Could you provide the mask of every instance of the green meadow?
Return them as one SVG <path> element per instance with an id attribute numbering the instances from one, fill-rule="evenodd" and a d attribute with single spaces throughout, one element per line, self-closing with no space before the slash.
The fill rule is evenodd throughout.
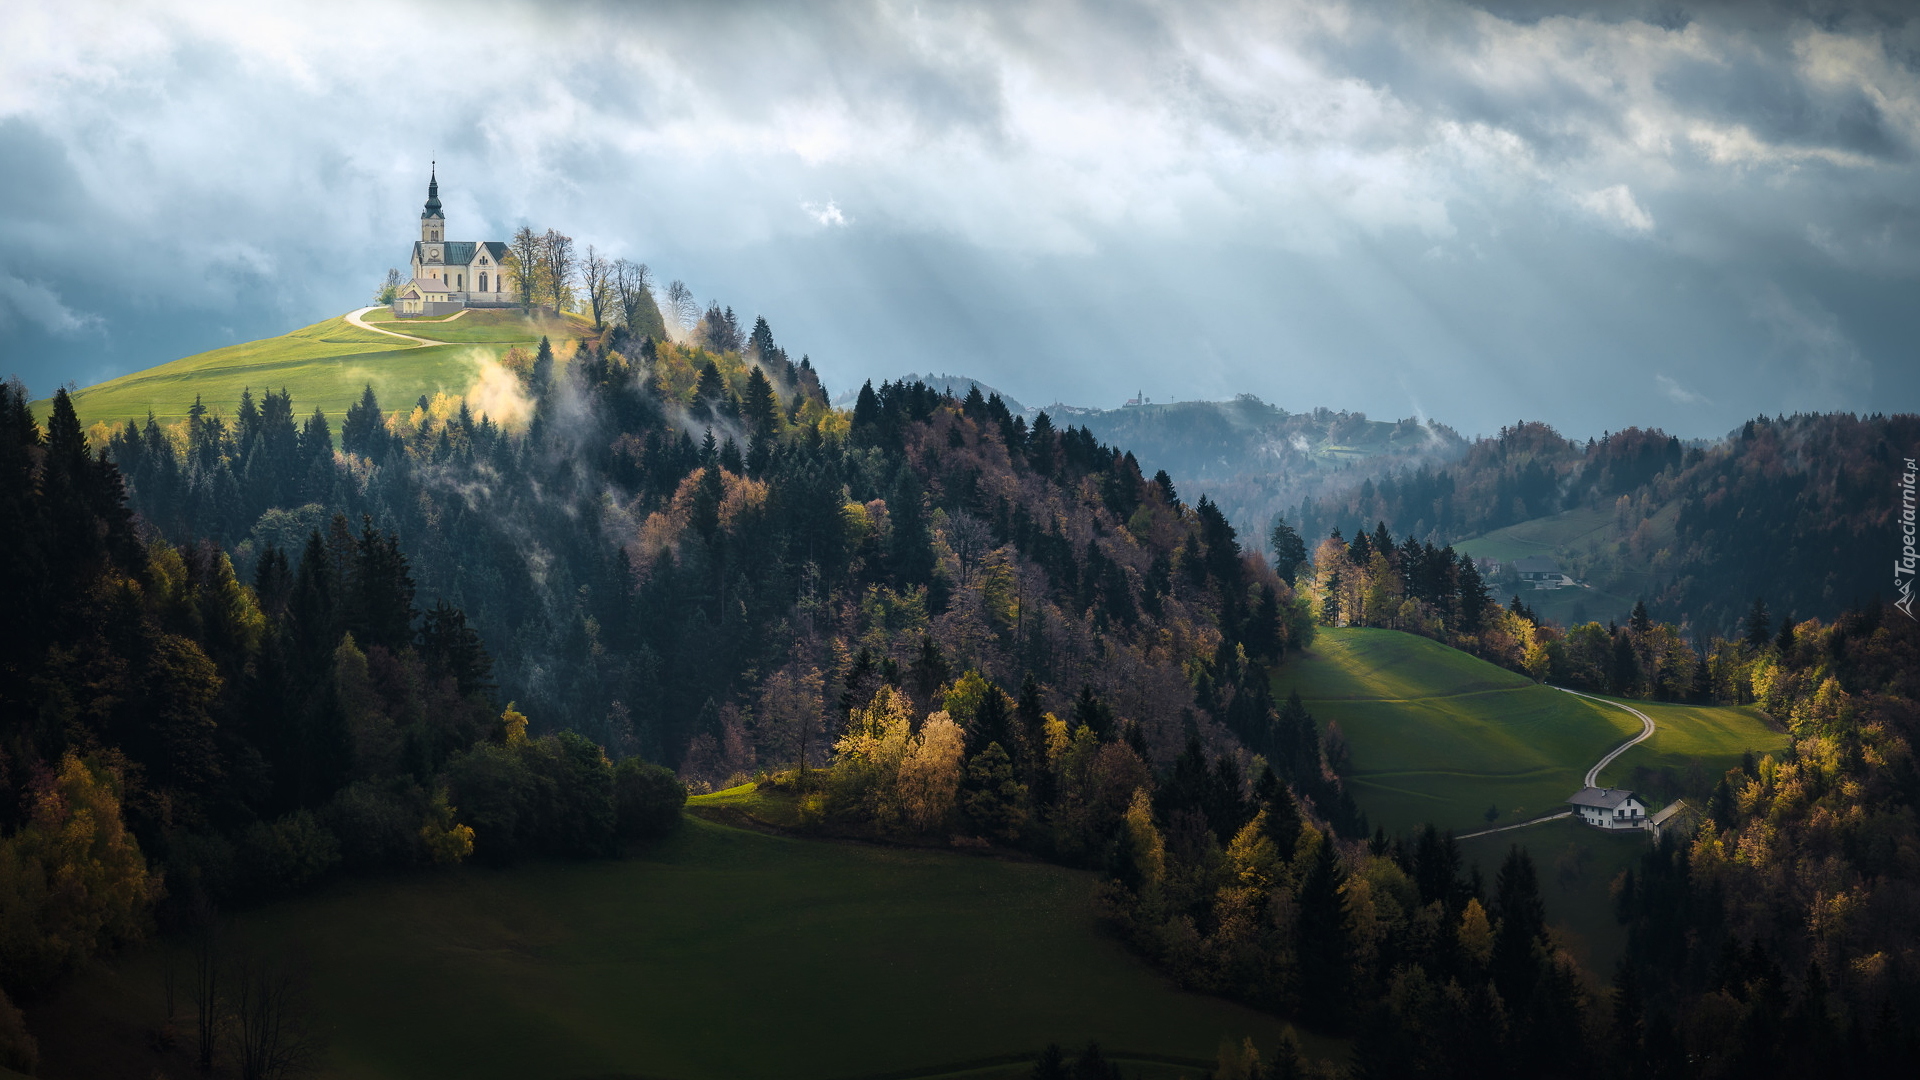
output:
<path id="1" fill-rule="evenodd" d="M 1789 742 L 1786 732 L 1774 726 L 1764 712 L 1753 707 L 1702 706 L 1632 701 L 1631 705 L 1651 716 L 1657 726 L 1654 736 L 1626 751 L 1600 774 L 1601 784 L 1630 786 L 1636 768 L 1667 769 L 1683 776 L 1690 770 L 1698 769 L 1708 785 L 1739 763 L 1743 752 L 1750 750 L 1758 757 L 1783 751 Z"/>
<path id="2" fill-rule="evenodd" d="M 319 1025 L 330 1035 L 321 1076 L 368 1078 L 641 1078 L 1025 1076 L 1030 1056 L 1050 1041 L 1078 1047 L 1094 1039 L 1141 1077 L 1199 1076 L 1225 1039 L 1275 1045 L 1284 1022 L 1228 1002 L 1180 990 L 1097 928 L 1091 875 L 1050 865 L 952 853 L 772 836 L 691 817 L 660 846 L 620 860 L 483 868 L 338 884 L 322 893 L 241 914 L 234 935 L 298 954 L 309 972 Z M 145 1046 L 162 1019 L 163 945 L 83 972 L 53 1005 L 37 1010 L 47 1077 L 186 1073 L 184 1051 L 161 1058 Z M 1338 1047 L 1314 1039 L 1310 1049 L 1338 1053 Z"/>
<path id="3" fill-rule="evenodd" d="M 422 395 L 461 394 L 473 385 L 481 365 L 515 345 L 531 348 L 544 335 L 559 339 L 585 331 L 588 324 L 576 317 L 529 320 L 516 311 L 472 310 L 453 320 L 396 320 L 383 308 L 366 315 L 367 322 L 446 344 L 423 345 L 355 327 L 339 316 L 278 336 L 215 349 L 84 388 L 72 395 L 83 425 L 143 423 L 150 411 L 163 425 L 184 420 L 197 397 L 209 408 L 231 418 L 245 388 L 259 395 L 284 388 L 292 394 L 298 420 L 319 406 L 336 424 L 369 383 L 387 408 L 410 404 Z M 43 419 L 49 403 L 41 401 L 34 408 Z"/>
<path id="4" fill-rule="evenodd" d="M 1639 722 L 1623 711 L 1594 704 L 1419 636 L 1379 629 L 1322 629 L 1306 654 L 1289 659 L 1272 677 L 1277 697 L 1296 690 L 1320 724 L 1338 723 L 1351 751 L 1353 796 L 1372 822 L 1392 832 L 1409 832 L 1429 823 L 1461 833 L 1487 827 L 1486 809 L 1496 807 L 1496 825 L 1510 824 L 1560 810 L 1565 799 L 1579 788 L 1586 769 L 1609 749 L 1640 730 Z"/>
<path id="5" fill-rule="evenodd" d="M 1611 543 L 1615 538 L 1615 518 L 1611 509 L 1579 508 L 1550 516 L 1520 522 L 1453 545 L 1455 550 L 1479 558 L 1491 558 L 1504 562 L 1530 555 L 1556 555 L 1584 549 L 1591 542 Z"/>

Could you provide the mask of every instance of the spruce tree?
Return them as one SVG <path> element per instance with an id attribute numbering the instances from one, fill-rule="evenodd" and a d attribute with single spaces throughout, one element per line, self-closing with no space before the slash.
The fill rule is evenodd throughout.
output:
<path id="1" fill-rule="evenodd" d="M 1274 554 L 1276 572 L 1290 586 L 1295 585 L 1298 566 L 1308 558 L 1305 545 L 1299 533 L 1282 518 L 1276 517 L 1269 535 L 1269 545 Z"/>
<path id="2" fill-rule="evenodd" d="M 887 506 L 891 529 L 889 548 L 889 561 L 897 582 L 903 587 L 927 584 L 931 578 L 935 563 L 927 517 L 923 504 L 923 491 L 912 468 L 903 464 Z"/>
<path id="3" fill-rule="evenodd" d="M 1764 598 L 1756 596 L 1750 608 L 1745 621 L 1745 641 L 1749 648 L 1757 652 L 1765 649 L 1771 640 L 1772 632 L 1769 611 Z"/>
<path id="4" fill-rule="evenodd" d="M 1336 856 L 1331 834 L 1320 837 L 1299 890 L 1295 942 L 1301 988 L 1302 1010 L 1312 1024 L 1331 1030 L 1338 1028 L 1345 1016 L 1350 946 L 1346 902 L 1342 889 L 1347 875 Z"/>
<path id="5" fill-rule="evenodd" d="M 1512 846 L 1496 878 L 1493 914 L 1498 921 L 1491 964 L 1495 984 L 1505 1001 L 1516 1004 L 1524 1001 L 1537 985 L 1541 974 L 1545 928 L 1545 911 L 1533 862 L 1525 849 L 1516 844 Z"/>
<path id="6" fill-rule="evenodd" d="M 749 370 L 746 392 L 741 405 L 742 418 L 748 425 L 750 434 L 756 442 L 768 438 L 774 433 L 779 415 L 777 395 L 764 372 L 757 366 Z"/>

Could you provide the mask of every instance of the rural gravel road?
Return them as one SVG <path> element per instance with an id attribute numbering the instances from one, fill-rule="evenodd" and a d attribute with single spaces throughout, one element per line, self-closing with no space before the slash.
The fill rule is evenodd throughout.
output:
<path id="1" fill-rule="evenodd" d="M 1641 720 L 1643 727 L 1639 734 L 1617 746 L 1595 763 L 1584 777 L 1584 787 L 1596 787 L 1599 773 L 1627 750 L 1650 737 L 1655 731 L 1654 721 L 1645 713 L 1628 705 L 1564 688 L 1554 688 L 1603 705 L 1609 705 L 1625 710 Z M 1571 816 L 1571 810 L 1556 813 L 1512 825 L 1463 834 L 1457 839 L 1465 839 L 1518 829 Z"/>
<path id="2" fill-rule="evenodd" d="M 1655 731 L 1654 721 L 1646 714 L 1630 706 L 1591 695 L 1561 688 L 1556 688 L 1578 697 L 1623 709 L 1641 720 L 1643 728 L 1639 734 L 1616 747 L 1601 759 L 1589 770 L 1584 779 L 1584 787 L 1597 787 L 1598 773 L 1627 750 L 1650 737 Z"/>

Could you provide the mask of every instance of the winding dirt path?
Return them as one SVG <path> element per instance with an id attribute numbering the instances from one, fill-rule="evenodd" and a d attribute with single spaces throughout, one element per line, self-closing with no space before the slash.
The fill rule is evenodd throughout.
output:
<path id="1" fill-rule="evenodd" d="M 1655 724 L 1651 717 L 1637 709 L 1622 703 L 1564 688 L 1554 688 L 1590 701 L 1623 709 L 1641 720 L 1643 727 L 1640 733 L 1617 746 L 1604 756 L 1587 771 L 1583 782 L 1585 787 L 1596 787 L 1600 772 L 1630 748 L 1652 736 L 1655 731 Z M 1572 811 L 1568 810 L 1519 823 L 1460 835 L 1457 839 L 1466 839 L 1518 829 L 1571 816 Z"/>
<path id="2" fill-rule="evenodd" d="M 1584 779 L 1584 787 L 1596 787 L 1599 773 L 1631 747 L 1651 737 L 1655 731 L 1655 724 L 1651 717 L 1637 709 L 1621 703 L 1563 688 L 1555 688 L 1576 696 L 1605 705 L 1610 705 L 1625 710 L 1641 720 L 1643 728 L 1639 734 L 1616 747 L 1590 769 Z"/>
<path id="3" fill-rule="evenodd" d="M 447 343 L 401 333 L 371 325 L 364 321 L 363 315 L 376 309 L 377 305 L 354 310 L 344 316 L 345 321 L 357 328 L 402 339 L 422 345 L 439 345 Z M 433 321 L 438 322 L 450 322 L 465 314 L 468 309 L 464 309 L 447 318 Z"/>

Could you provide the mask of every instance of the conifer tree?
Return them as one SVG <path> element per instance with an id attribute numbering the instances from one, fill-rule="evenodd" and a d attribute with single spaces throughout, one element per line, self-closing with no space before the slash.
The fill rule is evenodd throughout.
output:
<path id="1" fill-rule="evenodd" d="M 1498 921 L 1491 964 L 1494 981 L 1504 1000 L 1517 1003 L 1524 1001 L 1540 980 L 1545 934 L 1545 911 L 1533 862 L 1525 849 L 1517 844 L 1512 846 L 1496 878 L 1493 915 Z"/>
<path id="2" fill-rule="evenodd" d="M 359 401 L 348 409 L 341 433 L 341 446 L 344 451 L 379 460 L 384 454 L 386 439 L 385 420 L 371 384 L 367 382 Z"/>
<path id="3" fill-rule="evenodd" d="M 1269 535 L 1269 545 L 1274 554 L 1276 573 L 1290 586 L 1295 584 L 1298 568 L 1307 558 L 1307 551 L 1303 540 L 1298 532 L 1282 518 L 1276 517 Z"/>
<path id="4" fill-rule="evenodd" d="M 1335 853 L 1331 835 L 1321 835 L 1316 843 L 1299 890 L 1295 945 L 1299 966 L 1303 1012 L 1315 1023 L 1331 1030 L 1341 1024 L 1346 1003 L 1350 946 L 1347 906 L 1343 888 L 1347 876 Z"/>
<path id="5" fill-rule="evenodd" d="M 746 391 L 741 404 L 742 419 L 747 423 L 751 435 L 757 441 L 769 438 L 775 431 L 779 416 L 777 395 L 763 370 L 756 366 L 749 369 Z"/>
<path id="6" fill-rule="evenodd" d="M 930 581 L 935 562 L 926 512 L 923 503 L 923 490 L 912 468 L 906 465 L 900 469 L 892 494 L 886 502 L 892 531 L 889 543 L 889 562 L 896 580 L 903 586 L 925 585 Z"/>

